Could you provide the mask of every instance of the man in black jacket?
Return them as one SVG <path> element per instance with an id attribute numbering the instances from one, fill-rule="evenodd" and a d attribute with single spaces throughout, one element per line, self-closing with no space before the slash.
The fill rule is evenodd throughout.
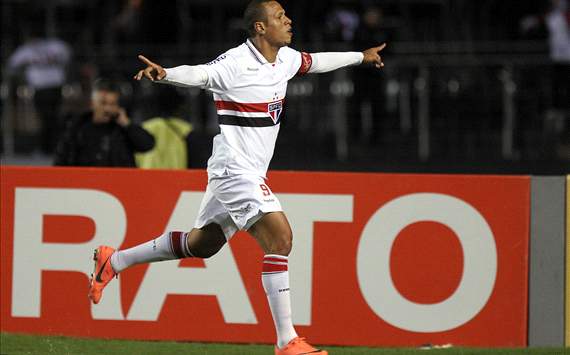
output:
<path id="1" fill-rule="evenodd" d="M 54 165 L 67 166 L 135 167 L 134 152 L 144 152 L 150 150 L 154 147 L 154 138 L 140 126 L 132 123 L 125 111 L 119 104 L 120 94 L 118 86 L 109 80 L 101 79 L 94 84 L 91 101 L 91 111 L 85 113 L 66 122 L 66 129 L 56 149 Z"/>

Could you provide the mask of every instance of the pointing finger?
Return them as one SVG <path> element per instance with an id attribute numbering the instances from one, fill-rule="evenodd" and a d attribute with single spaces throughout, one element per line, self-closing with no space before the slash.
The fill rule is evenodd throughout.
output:
<path id="1" fill-rule="evenodd" d="M 376 51 L 379 52 L 383 50 L 386 46 L 386 43 L 383 43 L 383 44 L 377 47 L 376 46 Z"/>
<path id="2" fill-rule="evenodd" d="M 142 55 L 138 55 L 138 59 L 140 60 L 149 66 L 155 66 L 155 63 L 154 63 L 148 59 L 144 56 Z"/>

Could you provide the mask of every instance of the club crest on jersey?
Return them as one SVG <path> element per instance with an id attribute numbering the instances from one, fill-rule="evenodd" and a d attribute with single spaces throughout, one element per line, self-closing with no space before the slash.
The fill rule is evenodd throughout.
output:
<path id="1" fill-rule="evenodd" d="M 268 112 L 272 119 L 275 124 L 277 124 L 279 120 L 281 114 L 283 110 L 283 102 L 281 101 L 277 101 L 268 104 Z"/>

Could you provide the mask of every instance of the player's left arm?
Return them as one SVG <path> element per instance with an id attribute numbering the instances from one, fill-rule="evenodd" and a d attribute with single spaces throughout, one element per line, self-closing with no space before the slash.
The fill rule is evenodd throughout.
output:
<path id="1" fill-rule="evenodd" d="M 324 73 L 348 66 L 364 64 L 371 64 L 378 68 L 382 68 L 384 65 L 380 52 L 386 47 L 385 43 L 379 46 L 367 49 L 362 52 L 336 52 L 306 53 L 302 53 L 302 64 L 298 74 L 313 73 Z"/>

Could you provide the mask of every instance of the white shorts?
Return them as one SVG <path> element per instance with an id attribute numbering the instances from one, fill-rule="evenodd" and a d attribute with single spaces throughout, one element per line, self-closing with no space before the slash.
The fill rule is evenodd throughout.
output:
<path id="1" fill-rule="evenodd" d="M 247 230 L 265 214 L 270 212 L 283 211 L 280 202 L 267 185 L 262 177 L 251 175 L 236 175 L 230 176 L 213 177 L 209 181 L 194 228 L 201 228 L 212 223 L 220 225 L 228 242 L 238 230 Z"/>

